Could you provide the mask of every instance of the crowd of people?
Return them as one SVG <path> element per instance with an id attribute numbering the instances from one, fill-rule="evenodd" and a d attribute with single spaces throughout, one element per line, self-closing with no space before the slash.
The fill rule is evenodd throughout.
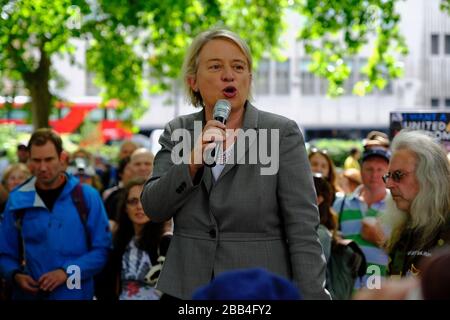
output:
<path id="1" fill-rule="evenodd" d="M 200 112 L 176 118 L 167 124 L 159 141 L 162 149 L 155 155 L 131 141 L 124 141 L 117 156 L 117 166 L 107 165 L 82 148 L 69 155 L 64 149 L 61 138 L 51 129 L 37 129 L 28 142 L 17 147 L 18 162 L 3 169 L 0 193 L 0 270 L 2 299 L 170 300 L 189 299 L 337 299 L 338 285 L 347 286 L 336 282 L 336 272 L 348 272 L 330 267 L 332 260 L 345 256 L 335 248 L 352 248 L 361 257 L 357 267 L 364 269 L 356 274 L 350 269 L 350 289 L 345 299 L 407 299 L 450 298 L 449 285 L 436 278 L 444 275 L 449 263 L 450 225 L 450 163 L 442 146 L 424 132 L 403 130 L 390 141 L 385 133 L 373 131 L 364 140 L 363 150 L 351 149 L 342 171 L 338 171 L 329 154 L 316 148 L 306 149 L 303 136 L 295 121 L 259 110 L 251 103 L 252 59 L 249 47 L 236 33 L 222 29 L 211 29 L 196 37 L 187 52 L 183 69 L 187 95 Z M 178 163 L 173 153 L 181 151 L 173 136 L 179 129 L 187 132 L 181 153 L 187 153 L 189 161 Z M 266 175 L 267 163 L 261 159 L 261 148 L 276 153 L 275 171 Z M 218 100 L 227 100 L 230 107 L 225 118 L 218 117 L 215 109 Z M 202 158 L 213 150 L 221 155 L 216 162 L 206 165 Z M 247 139 L 244 154 L 240 153 L 239 142 Z M 254 154 L 257 161 L 248 163 Z M 197 124 L 202 130 L 196 133 Z"/>
<path id="2" fill-rule="evenodd" d="M 152 172 L 153 154 L 131 141 L 123 142 L 120 153 L 117 184 L 109 189 L 103 182 L 104 167 L 96 167 L 93 157 L 87 150 L 79 149 L 70 155 L 64 151 L 61 138 L 51 129 L 38 129 L 32 135 L 27 146 L 28 158 L 23 162 L 10 165 L 3 173 L 2 184 L 5 191 L 2 201 L 2 217 L 0 227 L 0 269 L 2 280 L 1 290 L 3 299 L 91 299 L 95 298 L 100 300 L 159 299 L 160 293 L 154 287 L 171 238 L 171 222 L 155 223 L 144 214 L 140 200 L 143 185 Z"/>

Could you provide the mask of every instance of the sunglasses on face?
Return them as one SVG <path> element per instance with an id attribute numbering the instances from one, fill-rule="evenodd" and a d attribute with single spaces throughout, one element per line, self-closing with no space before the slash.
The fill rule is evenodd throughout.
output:
<path id="1" fill-rule="evenodd" d="M 127 199 L 126 202 L 129 206 L 136 206 L 140 203 L 140 199 L 138 198 L 129 198 L 131 199 Z"/>
<path id="2" fill-rule="evenodd" d="M 384 175 L 383 174 L 382 180 L 383 178 L 384 183 L 387 183 L 391 177 L 394 182 L 399 183 L 403 177 L 410 173 L 411 172 L 402 172 L 401 170 L 397 170 L 393 172 L 389 172 Z"/>

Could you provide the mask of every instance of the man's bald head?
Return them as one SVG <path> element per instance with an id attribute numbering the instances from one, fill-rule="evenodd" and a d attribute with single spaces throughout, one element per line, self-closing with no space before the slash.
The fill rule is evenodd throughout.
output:
<path id="1" fill-rule="evenodd" d="M 154 156 L 152 152 L 145 148 L 138 148 L 131 154 L 130 163 L 132 168 L 134 172 L 134 176 L 141 177 L 148 179 L 152 173 L 153 167 Z"/>

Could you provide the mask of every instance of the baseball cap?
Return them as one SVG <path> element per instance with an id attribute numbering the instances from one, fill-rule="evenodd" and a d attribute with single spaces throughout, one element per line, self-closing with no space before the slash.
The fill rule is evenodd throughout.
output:
<path id="1" fill-rule="evenodd" d="M 366 149 L 363 154 L 362 157 L 362 162 L 363 162 L 369 158 L 372 157 L 380 157 L 384 159 L 388 162 L 390 161 L 391 153 L 388 149 L 381 147 L 371 147 L 373 148 Z"/>

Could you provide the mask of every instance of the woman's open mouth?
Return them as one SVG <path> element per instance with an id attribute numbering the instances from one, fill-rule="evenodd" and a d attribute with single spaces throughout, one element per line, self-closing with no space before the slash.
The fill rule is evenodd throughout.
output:
<path id="1" fill-rule="evenodd" d="M 231 86 L 227 86 L 223 91 L 224 96 L 228 98 L 232 98 L 236 96 L 237 92 L 237 89 L 235 87 Z"/>

